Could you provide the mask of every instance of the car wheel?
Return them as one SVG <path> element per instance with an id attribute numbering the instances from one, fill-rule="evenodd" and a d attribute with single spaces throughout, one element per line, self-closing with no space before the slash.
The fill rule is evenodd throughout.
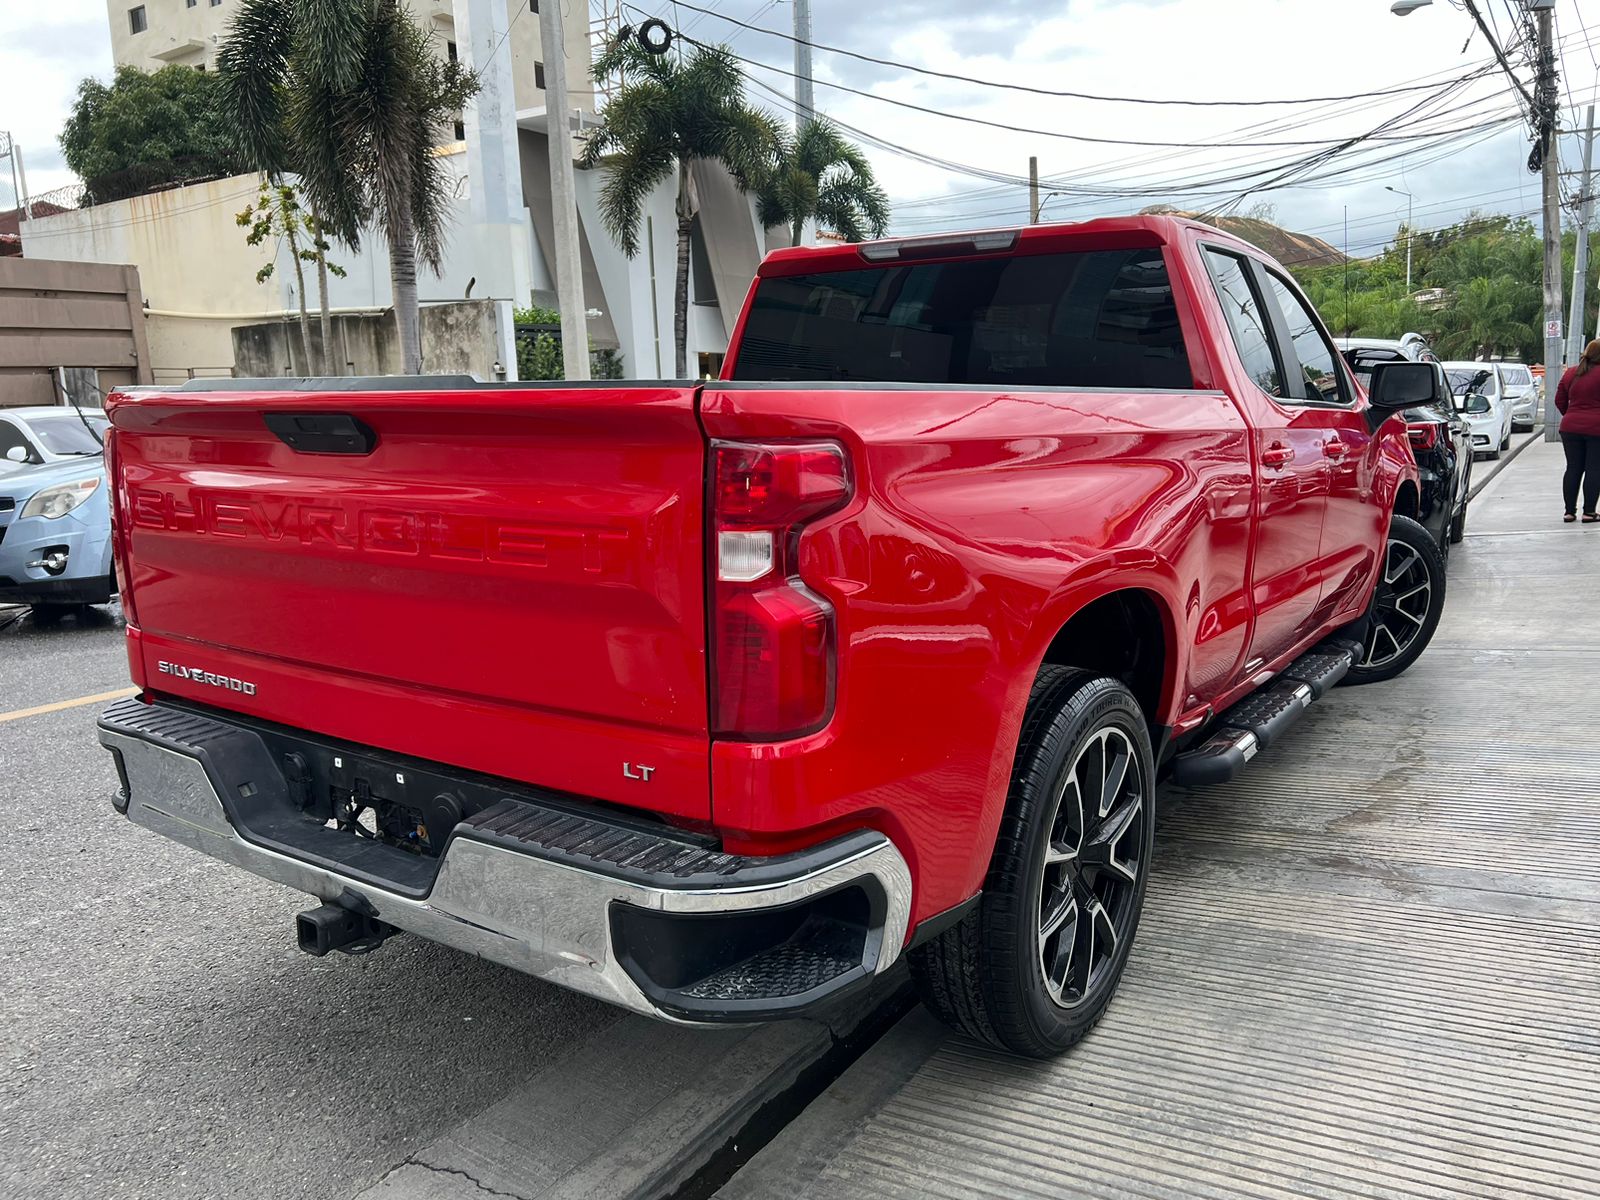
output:
<path id="1" fill-rule="evenodd" d="M 1005 809 L 979 905 L 960 922 L 909 954 L 911 971 L 925 1004 L 955 1030 L 1015 1054 L 1040 1058 L 1057 1055 L 1079 1041 L 1098 1021 L 1116 989 L 1135 937 L 1153 853 L 1155 772 L 1146 722 L 1137 700 L 1119 680 L 1065 667 L 1045 666 L 1031 691 Z"/>
<path id="2" fill-rule="evenodd" d="M 1366 616 L 1367 629 L 1360 659 L 1343 678 L 1346 684 L 1358 685 L 1392 679 L 1407 670 L 1427 647 L 1438 626 L 1445 599 L 1445 561 L 1436 542 L 1422 526 L 1406 516 L 1394 515 L 1383 555 L 1382 570 Z"/>
<path id="3" fill-rule="evenodd" d="M 1511 433 L 1507 430 L 1498 449 L 1502 452 L 1509 450 L 1511 446 Z"/>

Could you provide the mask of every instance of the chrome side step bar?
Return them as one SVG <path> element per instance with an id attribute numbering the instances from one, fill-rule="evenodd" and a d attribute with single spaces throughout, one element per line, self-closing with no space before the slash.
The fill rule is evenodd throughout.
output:
<path id="1" fill-rule="evenodd" d="M 1226 782 L 1236 777 L 1259 752 L 1275 743 L 1311 706 L 1341 680 L 1353 664 L 1355 651 L 1342 645 L 1331 647 L 1324 646 L 1301 656 L 1270 683 L 1233 706 L 1216 720 L 1213 734 L 1196 747 L 1174 757 L 1171 780 L 1183 786 L 1201 786 Z"/>

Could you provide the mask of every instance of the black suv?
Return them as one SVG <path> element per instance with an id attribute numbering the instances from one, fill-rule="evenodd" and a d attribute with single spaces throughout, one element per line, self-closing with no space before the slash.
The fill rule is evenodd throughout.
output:
<path id="1" fill-rule="evenodd" d="M 1446 554 L 1450 545 L 1461 542 L 1465 532 L 1473 457 L 1470 425 L 1446 402 L 1403 410 L 1414 457 L 1418 465 L 1421 492 L 1418 519 L 1431 531 Z M 1363 388 L 1369 386 L 1374 366 L 1384 362 L 1415 361 L 1402 352 L 1387 347 L 1352 345 L 1343 351 L 1344 357 Z M 1451 390 L 1436 359 L 1429 353 L 1426 358 L 1440 374 L 1442 394 L 1449 395 Z"/>

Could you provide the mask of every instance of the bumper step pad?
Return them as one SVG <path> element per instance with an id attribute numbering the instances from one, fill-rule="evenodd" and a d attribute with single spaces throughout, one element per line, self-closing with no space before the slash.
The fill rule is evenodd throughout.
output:
<path id="1" fill-rule="evenodd" d="M 1265 687 L 1239 702 L 1216 719 L 1213 733 L 1197 747 L 1179 755 L 1173 760 L 1172 780 L 1183 786 L 1200 786 L 1226 782 L 1237 776 L 1254 756 L 1280 739 L 1312 703 L 1326 695 L 1347 673 L 1354 659 L 1351 649 L 1326 643 L 1296 660 Z"/>

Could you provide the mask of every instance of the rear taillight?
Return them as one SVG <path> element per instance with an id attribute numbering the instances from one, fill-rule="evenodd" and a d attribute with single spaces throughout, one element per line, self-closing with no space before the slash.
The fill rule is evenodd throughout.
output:
<path id="1" fill-rule="evenodd" d="M 125 514 L 121 512 L 120 491 L 116 458 L 116 430 L 108 427 L 104 436 L 103 459 L 107 480 L 110 517 L 113 566 L 117 581 L 119 597 L 125 622 L 137 626 L 132 591 L 128 541 L 129 531 Z"/>
<path id="2" fill-rule="evenodd" d="M 825 724 L 832 712 L 836 661 L 836 620 L 832 605 L 806 587 L 799 577 L 798 553 L 803 525 L 844 506 L 853 491 L 843 447 L 835 443 L 765 444 L 714 442 L 712 446 L 711 527 L 713 535 L 713 732 L 719 737 L 772 741 L 811 732 Z"/>
<path id="3" fill-rule="evenodd" d="M 1430 423 L 1408 425 L 1408 436 L 1411 444 L 1414 449 L 1422 450 L 1431 449 L 1437 444 L 1440 434 L 1438 425 Z"/>

